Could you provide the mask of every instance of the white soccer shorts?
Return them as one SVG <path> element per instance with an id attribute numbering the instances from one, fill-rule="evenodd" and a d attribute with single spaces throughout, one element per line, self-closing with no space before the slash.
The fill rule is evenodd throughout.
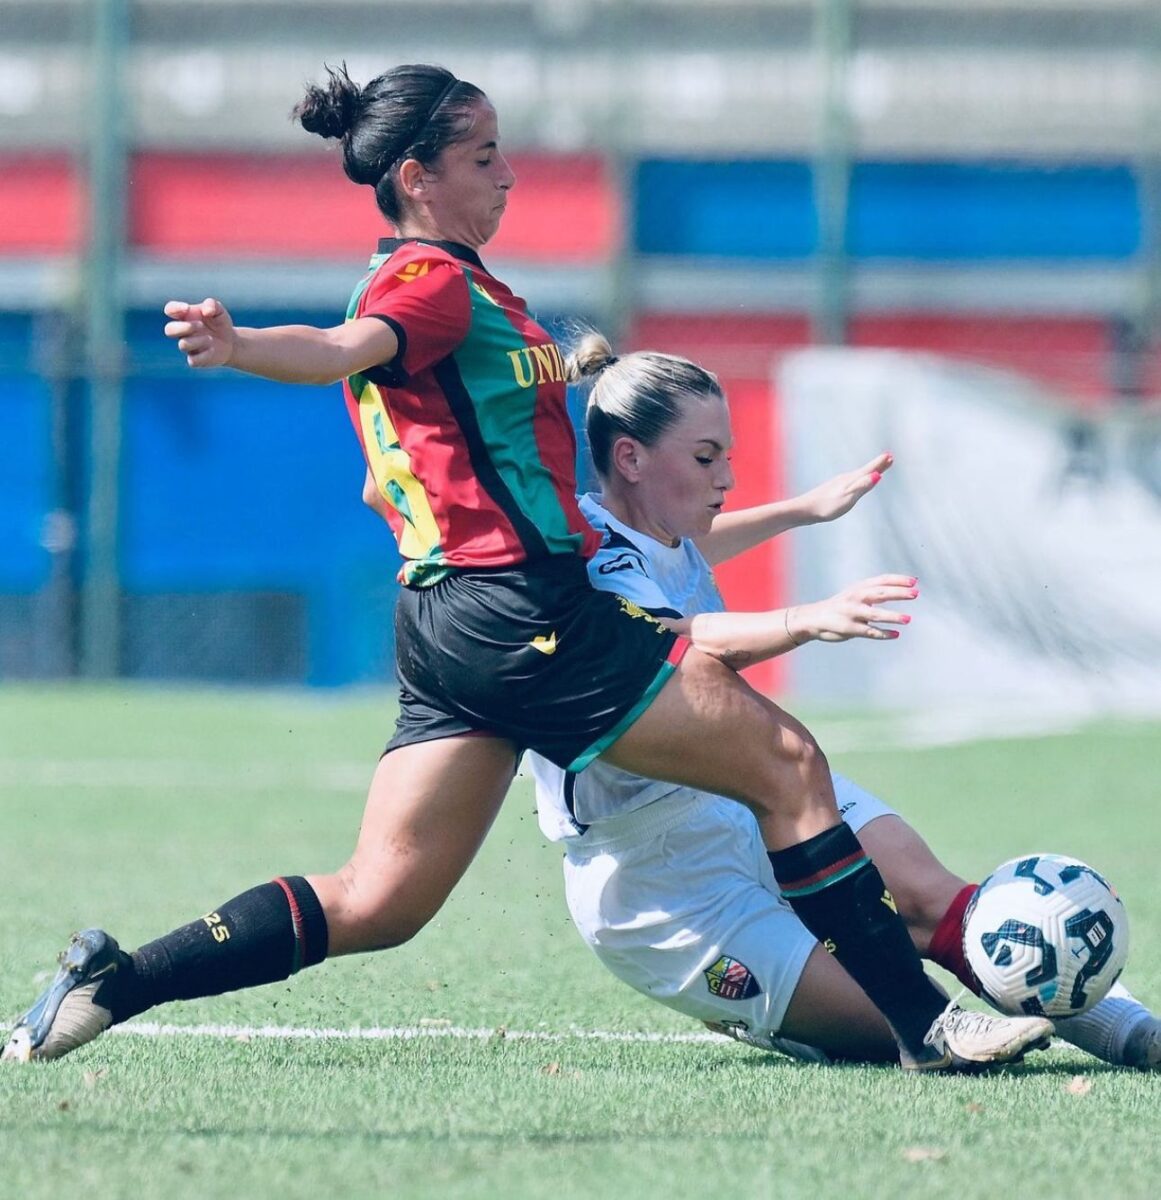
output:
<path id="1" fill-rule="evenodd" d="M 692 798 L 662 800 L 613 823 L 617 833 L 602 839 L 600 825 L 591 829 L 581 845 L 567 845 L 564 867 L 567 903 L 577 927 L 604 965 L 616 976 L 645 995 L 698 1020 L 744 1035 L 742 1040 L 790 1051 L 794 1048 L 773 1043 L 815 940 L 780 894 L 755 819 L 742 805 L 722 798 L 697 795 Z M 871 820 L 895 811 L 841 775 L 833 776 L 840 812 L 855 833 Z"/>

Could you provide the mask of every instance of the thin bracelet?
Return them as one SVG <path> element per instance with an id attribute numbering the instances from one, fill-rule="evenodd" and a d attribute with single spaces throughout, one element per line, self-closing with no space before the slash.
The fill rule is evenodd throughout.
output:
<path id="1" fill-rule="evenodd" d="M 799 647 L 803 644 L 796 639 L 789 629 L 789 617 L 790 607 L 784 610 L 784 626 L 786 634 L 795 647 Z"/>

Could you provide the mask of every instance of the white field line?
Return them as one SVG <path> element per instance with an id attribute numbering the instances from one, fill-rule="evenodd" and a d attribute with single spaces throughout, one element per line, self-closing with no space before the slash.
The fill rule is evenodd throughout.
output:
<path id="1" fill-rule="evenodd" d="M 374 760 L 301 763 L 282 760 L 250 760 L 232 767 L 210 761 L 148 758 L 52 759 L 0 756 L 0 789 L 53 787 L 175 791 L 184 789 L 244 792 L 304 788 L 361 795 L 368 786 L 374 767 Z M 926 713 L 857 721 L 819 720 L 811 725 L 827 753 L 951 746 L 991 738 L 1029 737 L 1073 732 L 1091 721 L 1092 714 L 1020 710 L 939 709 Z"/>
<path id="2" fill-rule="evenodd" d="M 357 1027 L 346 1029 L 285 1026 L 244 1026 L 207 1024 L 188 1026 L 141 1022 L 131 1022 L 111 1029 L 112 1033 L 150 1037 L 186 1036 L 235 1039 L 258 1038 L 299 1040 L 399 1041 L 425 1039 L 442 1039 L 484 1041 L 500 1038 L 504 1040 L 559 1043 L 573 1040 L 624 1043 L 698 1043 L 731 1041 L 723 1035 L 709 1032 L 669 1033 L 641 1031 L 615 1031 L 575 1029 L 568 1031 L 514 1030 L 503 1028 L 473 1028 L 437 1023 L 397 1027 Z"/>
<path id="3" fill-rule="evenodd" d="M 568 1031 L 514 1030 L 502 1027 L 472 1028 L 434 1021 L 413 1026 L 387 1027 L 320 1028 L 295 1026 L 215 1024 L 188 1025 L 132 1021 L 109 1029 L 108 1035 L 167 1039 L 181 1037 L 206 1038 L 226 1040 L 393 1041 L 440 1039 L 487 1041 L 495 1039 L 549 1043 L 588 1041 L 612 1043 L 670 1043 L 683 1044 L 729 1042 L 729 1037 L 708 1031 L 680 1033 L 572 1029 Z M 0 1035 L 5 1036 L 12 1030 L 1 1025 Z"/>
<path id="4" fill-rule="evenodd" d="M 576 1028 L 568 1031 L 516 1030 L 504 1028 L 473 1028 L 435 1022 L 413 1026 L 385 1027 L 322 1028 L 294 1026 L 215 1024 L 187 1025 L 132 1021 L 109 1030 L 106 1036 L 131 1036 L 159 1039 L 188 1037 L 247 1042 L 258 1039 L 320 1041 L 365 1041 L 382 1042 L 444 1039 L 486 1042 L 496 1040 L 559 1044 L 572 1041 L 631 1044 L 699 1044 L 730 1043 L 734 1039 L 709 1031 L 672 1032 L 587 1030 Z M 1058 1038 L 1052 1043 L 1051 1050 L 1062 1050 L 1070 1048 Z M 0 1041 L 6 1039 L 12 1028 L 0 1025 Z"/>

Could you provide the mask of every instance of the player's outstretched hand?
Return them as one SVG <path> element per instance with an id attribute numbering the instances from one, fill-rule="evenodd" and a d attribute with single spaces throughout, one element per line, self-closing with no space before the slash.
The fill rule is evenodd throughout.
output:
<path id="1" fill-rule="evenodd" d="M 167 303 L 164 308 L 165 315 L 170 318 L 164 329 L 165 336 L 176 341 L 179 350 L 184 353 L 189 367 L 200 368 L 228 365 L 234 352 L 236 336 L 232 319 L 222 302 L 208 297 L 198 305 L 176 300 Z"/>
<path id="2" fill-rule="evenodd" d="M 918 597 L 917 579 L 911 576 L 887 574 L 867 579 L 848 587 L 829 599 L 790 608 L 786 614 L 785 626 L 792 639 L 800 643 L 810 640 L 838 642 L 860 637 L 876 640 L 891 640 L 899 637 L 899 629 L 883 629 L 881 625 L 907 625 L 911 619 L 910 615 L 882 606 L 888 603 L 912 600 Z"/>
<path id="3" fill-rule="evenodd" d="M 879 483 L 884 473 L 893 465 L 894 459 L 891 453 L 885 451 L 857 469 L 840 474 L 804 494 L 801 500 L 807 512 L 818 522 L 832 521 L 850 511 L 858 501 Z"/>

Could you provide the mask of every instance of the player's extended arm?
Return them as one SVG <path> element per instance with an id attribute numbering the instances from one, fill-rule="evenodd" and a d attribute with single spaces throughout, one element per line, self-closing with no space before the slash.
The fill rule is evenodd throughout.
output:
<path id="1" fill-rule="evenodd" d="M 838 642 L 860 637 L 875 640 L 893 640 L 899 636 L 898 629 L 884 629 L 879 626 L 909 624 L 911 616 L 882 606 L 886 603 L 916 599 L 918 595 L 917 580 L 910 576 L 887 574 L 863 580 L 822 601 L 759 613 L 712 612 L 678 620 L 662 619 L 662 623 L 687 637 L 696 648 L 737 670 L 781 654 L 812 640 Z"/>
<path id="2" fill-rule="evenodd" d="M 724 512 L 715 518 L 711 531 L 695 541 L 699 550 L 711 566 L 721 563 L 763 542 L 796 527 L 831 521 L 845 514 L 865 495 L 876 486 L 893 463 L 893 455 L 884 452 L 855 470 L 843 473 L 797 497 L 731 512 Z"/>
<path id="3" fill-rule="evenodd" d="M 224 305 L 210 297 L 199 304 L 170 300 L 163 310 L 170 319 L 163 332 L 175 342 L 192 368 L 224 366 L 277 381 L 327 385 L 377 365 L 390 363 L 399 351 L 398 340 L 393 328 L 376 318 L 361 318 L 330 328 L 296 325 L 256 328 L 236 327 Z"/>

